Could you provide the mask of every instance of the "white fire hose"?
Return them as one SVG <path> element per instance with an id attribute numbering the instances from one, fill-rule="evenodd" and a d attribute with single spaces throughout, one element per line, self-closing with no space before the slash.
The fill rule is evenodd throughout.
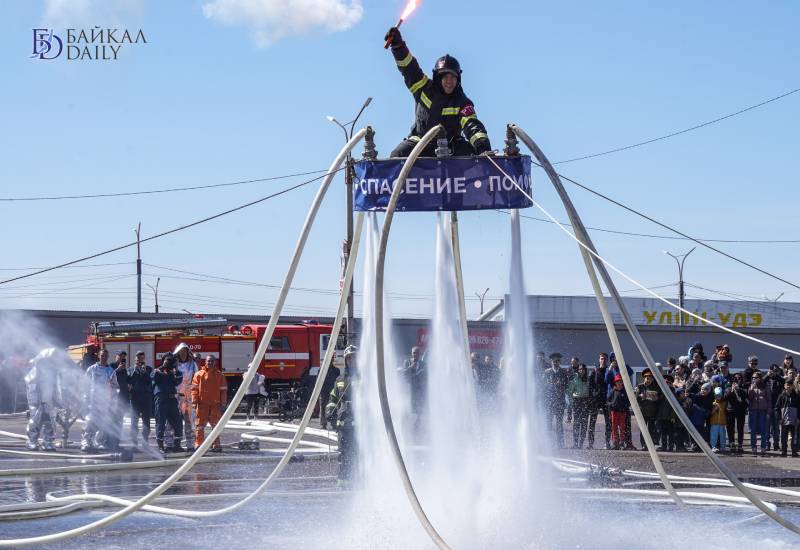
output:
<path id="1" fill-rule="evenodd" d="M 362 128 L 352 137 L 335 158 L 325 178 L 321 184 L 307 215 L 286 276 L 277 299 L 266 330 L 253 357 L 253 361 L 244 374 L 242 383 L 220 420 L 205 440 L 185 462 L 167 479 L 138 500 L 126 504 L 124 508 L 108 516 L 88 524 L 62 532 L 25 538 L 0 540 L 0 548 L 56 542 L 84 534 L 113 523 L 125 517 L 147 505 L 167 490 L 196 464 L 223 430 L 243 398 L 246 390 L 255 375 L 276 327 L 298 265 L 312 226 L 331 181 L 347 155 L 363 138 L 368 130 Z M 288 462 L 302 435 L 303 423 L 276 468 L 258 489 L 237 503 L 222 509 L 205 513 L 209 515 L 219 515 L 236 510 L 262 493 Z M 335 346 L 336 340 L 333 335 L 326 356 L 328 363 L 323 363 L 303 420 L 309 420 Z M 347 285 L 343 285 L 340 297 L 340 313 L 342 301 L 346 294 Z M 332 328 L 337 335 L 341 322 Z M 348 268 L 352 276 L 352 266 L 348 264 Z"/>
<path id="2" fill-rule="evenodd" d="M 587 270 L 610 337 L 618 343 L 616 331 L 594 271 L 590 262 L 586 262 L 586 255 L 591 254 L 607 288 L 613 296 L 627 328 L 663 393 L 686 429 L 720 473 L 724 476 L 757 508 L 781 525 L 799 535 L 800 528 L 768 506 L 743 484 L 729 467 L 711 452 L 710 447 L 689 420 L 685 412 L 667 386 L 660 369 L 656 367 L 654 359 L 632 320 L 605 266 L 607 266 L 650 294 L 657 295 L 615 267 L 598 254 L 558 175 L 544 154 L 528 135 L 519 127 L 512 125 L 511 129 L 530 150 L 545 170 L 561 199 L 576 234 L 572 234 L 511 178 L 510 180 L 533 204 L 565 233 L 578 243 L 587 266 Z M 625 365 L 621 364 L 620 370 L 632 403 L 635 402 L 629 382 Z M 757 341 L 761 341 L 728 328 L 719 326 L 729 332 Z M 692 313 L 676 306 L 658 295 L 659 299 L 685 313 Z M 496 167 L 508 177 L 496 163 Z M 774 344 L 766 344 L 776 348 Z M 717 326 L 712 321 L 708 323 Z M 648 431 L 643 427 L 643 432 Z"/>

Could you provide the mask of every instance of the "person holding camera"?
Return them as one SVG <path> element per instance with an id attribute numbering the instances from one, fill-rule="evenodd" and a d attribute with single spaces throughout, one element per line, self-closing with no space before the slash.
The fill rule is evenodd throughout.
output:
<path id="1" fill-rule="evenodd" d="M 177 452 L 184 452 L 180 442 L 183 435 L 183 424 L 178 407 L 177 393 L 183 379 L 182 373 L 176 369 L 176 360 L 174 355 L 167 353 L 162 360 L 161 367 L 152 371 L 151 376 L 153 381 L 155 406 L 156 426 L 156 438 L 158 449 L 162 452 L 172 451 Z M 164 437 L 165 427 L 168 422 L 174 432 L 174 444 L 169 450 L 164 447 Z"/>

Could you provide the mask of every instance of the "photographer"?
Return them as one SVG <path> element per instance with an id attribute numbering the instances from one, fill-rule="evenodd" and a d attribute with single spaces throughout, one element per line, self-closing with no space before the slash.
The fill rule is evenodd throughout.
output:
<path id="1" fill-rule="evenodd" d="M 174 355 L 168 353 L 163 357 L 161 367 L 152 371 L 151 375 L 154 387 L 156 426 L 156 439 L 159 450 L 165 453 L 169 450 L 177 452 L 183 452 L 180 442 L 182 436 L 183 424 L 178 408 L 177 391 L 183 379 L 181 372 L 176 369 L 176 360 Z M 173 448 L 166 449 L 164 445 L 164 432 L 168 421 L 175 435 Z"/>
<path id="2" fill-rule="evenodd" d="M 132 413 L 130 427 L 131 439 L 134 447 L 138 447 L 138 425 L 140 416 L 142 421 L 142 432 L 143 444 L 147 447 L 150 431 L 150 422 L 153 403 L 152 367 L 145 364 L 145 351 L 137 351 L 135 358 L 135 364 L 132 372 L 128 377 L 130 385 L 130 398 Z"/>
<path id="3" fill-rule="evenodd" d="M 743 383 L 743 379 L 740 373 L 734 374 L 730 388 L 726 393 L 727 411 L 727 432 L 730 445 L 730 449 L 732 453 L 742 454 L 743 448 L 744 426 L 748 408 L 748 392 Z"/>

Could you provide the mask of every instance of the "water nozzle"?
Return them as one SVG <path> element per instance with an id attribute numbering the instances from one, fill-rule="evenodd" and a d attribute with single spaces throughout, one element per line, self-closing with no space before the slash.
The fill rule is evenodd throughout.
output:
<path id="1" fill-rule="evenodd" d="M 371 126 L 367 126 L 366 130 L 364 152 L 363 150 L 362 158 L 366 160 L 376 160 L 378 157 L 378 152 L 377 152 L 374 140 L 375 132 Z"/>
<path id="2" fill-rule="evenodd" d="M 447 134 L 443 126 L 438 133 L 435 152 L 436 157 L 447 157 L 452 156 L 452 151 L 449 147 Z"/>
<path id="3" fill-rule="evenodd" d="M 506 136 L 504 154 L 509 157 L 516 156 L 520 156 L 520 151 L 518 147 L 518 141 L 515 134 L 512 129 L 512 124 L 507 125 Z"/>

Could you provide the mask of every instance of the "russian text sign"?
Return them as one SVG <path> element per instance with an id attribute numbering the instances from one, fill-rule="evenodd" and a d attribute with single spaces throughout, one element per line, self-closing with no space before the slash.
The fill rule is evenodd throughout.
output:
<path id="1" fill-rule="evenodd" d="M 496 209 L 520 209 L 532 206 L 531 201 L 518 189 L 517 185 L 530 195 L 532 189 L 530 156 L 507 157 L 499 156 L 492 159 L 515 181 L 511 181 L 487 157 L 419 158 L 408 176 L 397 206 L 397 211 L 454 211 Z M 355 211 L 380 211 L 386 208 L 405 159 L 390 159 L 373 161 L 362 160 L 355 164 L 354 207 Z"/>

